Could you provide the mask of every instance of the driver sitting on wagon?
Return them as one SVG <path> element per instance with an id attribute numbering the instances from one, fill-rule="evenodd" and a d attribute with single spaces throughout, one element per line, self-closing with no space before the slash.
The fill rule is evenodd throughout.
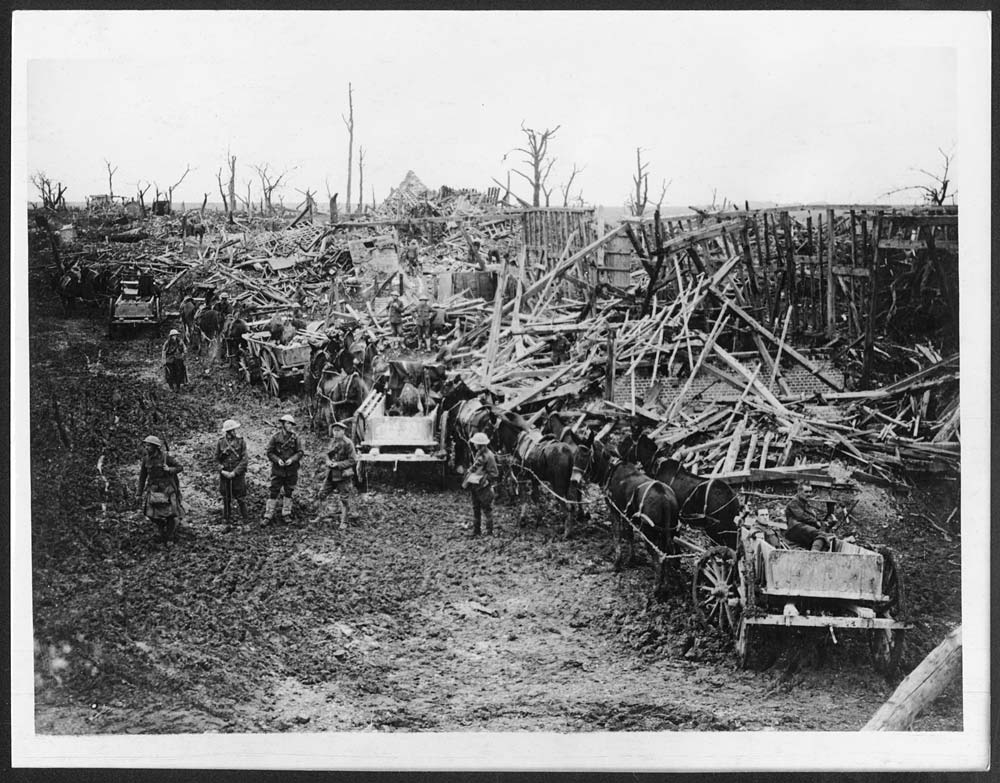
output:
<path id="1" fill-rule="evenodd" d="M 789 541 L 814 551 L 828 551 L 832 549 L 835 537 L 821 529 L 822 523 L 810 506 L 810 499 L 813 493 L 812 485 L 806 481 L 799 484 L 797 494 L 785 509 L 787 527 L 785 535 Z"/>

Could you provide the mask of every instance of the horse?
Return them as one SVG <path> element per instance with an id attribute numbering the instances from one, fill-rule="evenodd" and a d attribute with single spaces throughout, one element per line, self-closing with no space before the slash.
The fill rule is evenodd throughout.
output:
<path id="1" fill-rule="evenodd" d="M 197 352 L 200 352 L 200 343 L 199 336 L 196 329 L 196 317 L 200 309 L 198 303 L 189 295 L 184 298 L 180 305 L 179 309 L 184 341 L 191 348 Z"/>
<path id="2" fill-rule="evenodd" d="M 623 461 L 616 452 L 598 440 L 580 450 L 586 453 L 586 469 L 588 478 L 601 486 L 612 521 L 615 549 L 614 569 L 618 571 L 634 559 L 634 547 L 633 526 L 639 530 L 648 545 L 658 550 L 654 594 L 658 596 L 662 593 L 669 556 L 674 553 L 674 537 L 677 529 L 679 504 L 676 495 L 670 487 L 649 477 L 634 465 Z"/>
<path id="3" fill-rule="evenodd" d="M 249 333 L 250 329 L 248 324 L 241 314 L 234 314 L 232 318 L 227 322 L 224 328 L 224 336 L 226 343 L 227 357 L 231 366 L 235 358 L 239 356 L 242 351 L 244 343 L 243 335 Z"/>
<path id="4" fill-rule="evenodd" d="M 322 432 L 329 433 L 330 426 L 337 421 L 355 420 L 356 412 L 370 391 L 358 372 L 346 373 L 338 373 L 335 368 L 328 364 L 325 368 L 316 389 L 316 420 Z"/>
<path id="5" fill-rule="evenodd" d="M 735 549 L 737 537 L 737 518 L 742 508 L 736 492 L 723 480 L 699 476 L 683 468 L 678 460 L 670 458 L 652 438 L 644 433 L 635 438 L 626 435 L 619 446 L 619 454 L 625 460 L 640 464 L 648 475 L 674 489 L 680 506 L 679 517 L 684 523 L 703 530 L 715 543 Z"/>
<path id="6" fill-rule="evenodd" d="M 100 298 L 95 284 L 98 278 L 96 273 L 91 269 L 86 267 L 82 268 L 74 266 L 64 273 L 59 279 L 57 287 L 58 294 L 62 302 L 64 313 L 68 315 L 73 311 L 73 307 L 77 299 L 91 306 L 98 306 Z"/>
<path id="7" fill-rule="evenodd" d="M 208 355 L 210 360 L 217 357 L 221 346 L 223 319 L 222 315 L 213 308 L 204 307 L 196 314 L 195 319 L 201 337 L 209 342 Z M 200 345 L 198 350 L 200 354 Z"/>
<path id="8" fill-rule="evenodd" d="M 481 401 L 477 392 L 473 390 L 458 376 L 444 384 L 442 391 L 442 399 L 438 409 L 438 417 L 446 415 L 446 441 L 452 444 L 453 463 L 457 473 L 463 474 L 471 462 L 472 452 L 469 442 L 472 436 L 478 432 L 483 432 L 492 438 L 495 428 L 496 417 L 492 408 Z M 435 421 L 436 429 L 440 426 L 440 421 Z"/>
<path id="9" fill-rule="evenodd" d="M 502 450 L 513 456 L 513 473 L 526 474 L 531 486 L 531 497 L 536 504 L 540 502 L 539 489 L 541 484 L 546 484 L 566 510 L 563 533 L 564 540 L 570 537 L 577 506 L 581 497 L 579 484 L 574 484 L 573 478 L 576 449 L 553 438 L 545 439 L 540 430 L 530 426 L 521 416 L 508 411 L 500 411 L 496 437 Z M 523 525 L 527 508 L 527 497 L 522 504 L 519 516 L 519 525 Z"/>

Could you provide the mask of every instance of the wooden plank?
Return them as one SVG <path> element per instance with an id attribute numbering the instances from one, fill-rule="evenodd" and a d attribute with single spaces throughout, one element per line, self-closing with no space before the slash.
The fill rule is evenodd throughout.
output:
<path id="1" fill-rule="evenodd" d="M 761 455 L 759 463 L 759 468 L 764 470 L 767 466 L 767 461 L 769 454 L 769 449 L 774 436 L 774 431 L 769 431 L 765 433 L 764 441 L 762 446 Z"/>
<path id="2" fill-rule="evenodd" d="M 921 663 L 902 681 L 889 698 L 861 730 L 865 731 L 904 731 L 910 728 L 916 717 L 938 698 L 943 691 L 960 675 L 962 664 L 962 626 L 960 625 L 949 633 L 941 643 L 925 657 Z"/>

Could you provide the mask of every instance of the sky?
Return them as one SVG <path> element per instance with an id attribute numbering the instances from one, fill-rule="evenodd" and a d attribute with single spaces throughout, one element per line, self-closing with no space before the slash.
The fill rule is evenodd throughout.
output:
<path id="1" fill-rule="evenodd" d="M 892 188 L 928 181 L 912 168 L 940 170 L 940 148 L 956 151 L 958 57 L 948 35 L 958 13 L 715 12 L 56 12 L 15 13 L 15 53 L 25 57 L 27 72 L 27 174 L 40 170 L 67 185 L 71 202 L 108 190 L 105 158 L 115 166 L 115 193 L 132 193 L 140 180 L 164 189 L 192 165 L 174 200 L 219 200 L 216 175 L 230 149 L 237 157 L 237 190 L 260 192 L 252 163 L 290 172 L 280 193 L 290 206 L 303 200 L 299 190 L 346 193 L 348 82 L 353 86 L 355 127 L 354 201 L 357 196 L 357 147 L 365 149 L 365 201 L 382 200 L 411 168 L 427 186 L 487 188 L 520 165 L 521 124 L 541 130 L 560 126 L 551 141 L 553 205 L 562 204 L 561 188 L 575 165 L 582 168 L 570 192 L 590 203 L 622 205 L 631 191 L 637 146 L 648 164 L 650 197 L 655 201 L 668 181 L 664 204 L 683 205 L 729 200 L 845 203 L 883 201 Z M 528 185 L 514 174 L 513 191 L 528 199 Z M 896 201 L 917 202 L 919 193 L 894 196 Z"/>

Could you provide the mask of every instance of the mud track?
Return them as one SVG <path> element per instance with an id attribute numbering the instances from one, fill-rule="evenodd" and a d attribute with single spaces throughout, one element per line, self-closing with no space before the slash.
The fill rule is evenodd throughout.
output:
<path id="1" fill-rule="evenodd" d="M 359 523 L 343 531 L 316 520 L 319 459 L 307 459 L 301 475 L 294 524 L 259 529 L 267 481 L 264 447 L 280 412 L 306 413 L 297 398 L 277 402 L 221 367 L 207 376 L 205 361 L 191 362 L 192 387 L 173 395 L 158 377 L 160 334 L 108 342 L 101 319 L 83 313 L 65 319 L 50 292 L 33 284 L 31 321 L 32 529 L 36 727 L 42 733 L 266 732 L 348 730 L 854 730 L 862 726 L 895 686 L 871 671 L 863 639 L 803 640 L 763 674 L 737 670 L 727 639 L 692 622 L 688 573 L 674 575 L 670 599 L 651 602 L 652 570 L 642 563 L 619 574 L 611 570 L 610 541 L 599 505 L 589 527 L 567 543 L 558 539 L 559 517 L 550 509 L 537 512 L 534 526 L 516 528 L 516 505 L 502 499 L 497 508 L 498 537 L 473 539 L 459 527 L 470 515 L 469 500 L 456 485 L 440 491 L 435 477 L 379 471 L 360 503 Z M 897 549 L 916 623 L 904 665 L 915 665 L 959 617 L 958 545 L 925 526 L 918 531 L 885 492 L 865 489 L 871 537 Z M 187 469 L 180 477 L 188 512 L 177 548 L 162 551 L 136 505 L 138 443 L 148 431 L 162 435 Z M 212 448 L 222 420 L 234 414 L 242 421 L 250 450 L 251 527 L 226 535 L 220 523 Z M 961 693 L 956 686 L 917 723 L 919 730 L 961 728 Z M 925 510 L 948 507 L 947 491 L 908 500 Z M 306 454 L 316 454 L 320 443 L 308 433 Z M 73 446 L 62 445 L 60 425 Z"/>

